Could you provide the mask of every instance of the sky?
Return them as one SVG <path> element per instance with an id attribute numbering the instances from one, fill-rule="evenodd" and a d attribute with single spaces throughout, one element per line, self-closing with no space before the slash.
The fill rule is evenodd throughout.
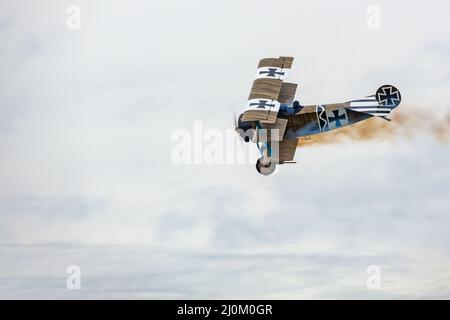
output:
<path id="1" fill-rule="evenodd" d="M 450 147 L 418 125 L 423 114 L 443 120 L 450 112 L 450 27 L 448 23 L 449 1 L 252 1 L 74 1 L 0 1 L 0 299 L 134 299 L 450 299 Z M 233 129 L 232 114 L 244 107 L 260 57 L 295 56 L 289 80 L 300 83 L 296 97 L 303 104 L 339 102 L 372 94 L 382 84 L 393 84 L 402 92 L 402 103 L 397 111 L 420 118 L 411 123 L 393 119 L 389 126 L 406 126 L 410 135 L 396 134 L 387 139 L 345 140 L 299 148 L 296 154 L 297 164 L 281 166 L 273 176 L 259 176 L 253 164 L 175 164 L 171 156 L 175 144 L 171 135 L 180 128 L 192 132 L 196 120 L 206 129 Z M 81 269 L 81 289 L 72 291 L 66 286 L 67 268 L 73 264 Z M 374 265 L 380 267 L 380 289 L 369 289 L 367 268 Z M 76 5 L 81 11 L 80 29 L 68 28 L 69 5 Z M 372 5 L 379 9 L 380 29 L 368 28 Z"/>

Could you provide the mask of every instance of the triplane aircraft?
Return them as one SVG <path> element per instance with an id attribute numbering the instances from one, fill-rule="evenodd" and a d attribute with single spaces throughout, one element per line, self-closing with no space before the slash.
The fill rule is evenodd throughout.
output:
<path id="1" fill-rule="evenodd" d="M 278 58 L 265 58 L 259 61 L 255 79 L 252 86 L 246 107 L 235 122 L 236 130 L 245 142 L 255 142 L 261 155 L 256 164 L 257 171 L 261 174 L 268 175 L 274 172 L 277 164 L 294 163 L 293 161 L 299 138 L 305 137 L 354 124 L 375 116 L 390 121 L 390 112 L 400 104 L 401 100 L 400 92 L 392 85 L 384 85 L 379 88 L 374 95 L 342 103 L 310 105 L 302 106 L 298 101 L 294 101 L 297 88 L 297 83 L 284 82 L 292 65 L 294 58 L 290 57 L 280 57 Z"/>

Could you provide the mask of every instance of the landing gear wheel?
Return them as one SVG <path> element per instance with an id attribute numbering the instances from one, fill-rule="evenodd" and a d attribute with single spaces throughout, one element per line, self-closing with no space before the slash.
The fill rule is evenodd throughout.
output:
<path id="1" fill-rule="evenodd" d="M 257 160 L 256 167 L 257 171 L 261 174 L 266 176 L 271 174 L 275 171 L 276 167 L 276 164 L 270 161 L 266 163 L 262 161 L 263 159 L 264 158 L 260 158 Z"/>

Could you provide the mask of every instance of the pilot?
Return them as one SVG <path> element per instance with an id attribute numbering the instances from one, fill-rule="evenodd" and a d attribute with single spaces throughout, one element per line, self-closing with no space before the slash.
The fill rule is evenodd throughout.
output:
<path id="1" fill-rule="evenodd" d="M 300 111 L 300 110 L 304 107 L 300 105 L 299 101 L 295 100 L 293 103 L 294 112 L 296 113 Z"/>

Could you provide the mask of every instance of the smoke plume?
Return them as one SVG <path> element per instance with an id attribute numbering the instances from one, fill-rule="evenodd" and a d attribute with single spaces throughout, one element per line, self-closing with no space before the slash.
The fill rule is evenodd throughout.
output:
<path id="1" fill-rule="evenodd" d="M 428 135 L 432 137 L 442 144 L 449 144 L 450 140 L 450 113 L 439 115 L 420 109 L 416 109 L 405 107 L 393 111 L 391 115 L 392 122 L 386 121 L 380 118 L 374 117 L 351 126 L 346 127 L 308 137 L 303 137 L 299 139 L 299 145 L 304 146 L 311 146 L 321 144 L 332 144 L 347 141 L 357 141 L 378 140 L 383 141 L 404 138 L 410 139 L 417 135 Z"/>

